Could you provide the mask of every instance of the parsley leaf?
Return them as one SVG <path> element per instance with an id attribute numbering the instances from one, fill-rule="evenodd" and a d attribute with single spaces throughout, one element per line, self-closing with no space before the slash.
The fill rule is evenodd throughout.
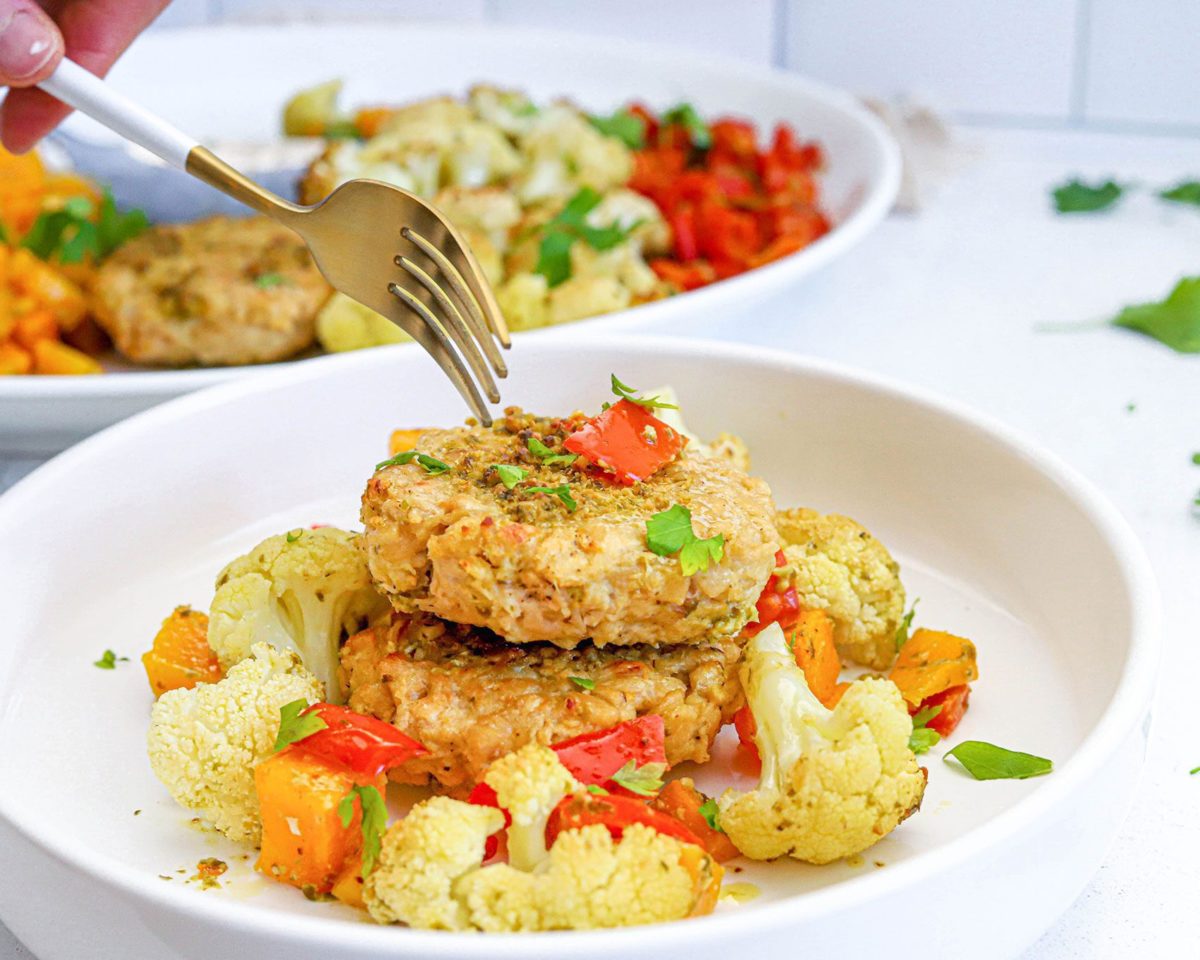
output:
<path id="1" fill-rule="evenodd" d="M 659 395 L 648 398 L 643 398 L 636 396 L 637 390 L 621 382 L 614 374 L 610 374 L 611 391 L 617 396 L 650 410 L 659 409 L 670 409 L 679 410 L 678 405 L 662 401 Z"/>
<path id="2" fill-rule="evenodd" d="M 569 484 L 564 483 L 556 487 L 531 487 L 527 488 L 527 492 L 532 493 L 543 493 L 558 497 L 570 513 L 574 513 L 578 506 L 571 493 Z"/>
<path id="3" fill-rule="evenodd" d="M 543 275 L 546 279 L 549 287 L 556 287 L 571 277 L 570 250 L 576 239 L 573 234 L 559 230 L 549 230 L 542 239 L 539 248 L 539 256 L 533 272 Z"/>
<path id="4" fill-rule="evenodd" d="M 386 460 L 379 462 L 375 467 L 376 471 L 391 466 L 408 464 L 414 460 L 431 475 L 439 475 L 450 470 L 450 466 L 442 461 L 428 455 L 409 450 L 398 454 Z"/>
<path id="5" fill-rule="evenodd" d="M 915 610 L 920 598 L 915 598 L 911 607 L 903 616 L 895 634 L 895 648 L 898 652 L 907 641 L 909 637 L 909 633 L 915 614 Z"/>
<path id="6" fill-rule="evenodd" d="M 1164 300 L 1125 307 L 1111 322 L 1115 325 L 1136 331 L 1152 337 L 1179 353 L 1200 353 L 1200 276 L 1182 278 Z"/>
<path id="7" fill-rule="evenodd" d="M 637 224 L 624 228 L 615 223 L 603 228 L 591 227 L 586 221 L 586 216 L 601 203 L 602 195 L 593 188 L 584 186 L 572 197 L 558 214 L 544 225 L 538 260 L 533 272 L 544 275 L 550 288 L 559 285 L 571 276 L 570 249 L 580 238 L 595 250 L 607 250 L 626 239 Z"/>
<path id="8" fill-rule="evenodd" d="M 1026 753 L 1010 750 L 984 741 L 964 741 L 946 753 L 943 759 L 947 761 L 953 756 L 976 780 L 1011 779 L 1024 779 L 1049 773 L 1054 769 L 1051 760 Z"/>
<path id="9" fill-rule="evenodd" d="M 11 242 L 9 236 L 7 228 L 1 220 L 0 223 L 0 244 L 8 245 Z"/>
<path id="10" fill-rule="evenodd" d="M 285 276 L 279 273 L 264 273 L 254 278 L 253 284 L 260 289 L 268 289 L 279 286 L 288 284 L 289 282 Z"/>
<path id="11" fill-rule="evenodd" d="M 298 528 L 297 530 L 289 531 L 286 535 L 286 543 L 293 543 L 299 540 L 303 534 L 303 530 Z"/>
<path id="12" fill-rule="evenodd" d="M 660 556 L 670 556 L 678 552 L 682 572 L 686 577 L 707 569 L 711 563 L 719 563 L 723 557 L 724 539 L 722 533 L 703 539 L 697 537 L 692 528 L 690 510 L 678 503 L 666 510 L 654 515 L 646 521 L 648 549 Z"/>
<path id="13" fill-rule="evenodd" d="M 1193 465 L 1200 465 L 1200 452 L 1196 452 L 1192 454 L 1191 461 Z"/>
<path id="14" fill-rule="evenodd" d="M 378 789 L 372 785 L 355 785 L 348 794 L 344 796 L 338 805 L 337 812 L 343 828 L 348 828 L 354 816 L 354 797 L 358 796 L 362 810 L 361 828 L 363 841 L 362 854 L 362 875 L 364 879 L 370 874 L 380 853 L 382 836 L 387 827 L 387 812 L 385 800 Z"/>
<path id="15" fill-rule="evenodd" d="M 297 699 L 280 707 L 280 725 L 273 749 L 277 752 L 326 728 L 328 725 L 318 713 L 302 714 L 309 706 L 307 699 Z"/>
<path id="16" fill-rule="evenodd" d="M 1189 775 L 1194 775 L 1200 772 L 1200 766 L 1196 766 L 1198 767 L 1193 768 L 1189 771 Z"/>
<path id="17" fill-rule="evenodd" d="M 1077 179 L 1073 179 L 1054 189 L 1052 193 L 1056 211 L 1060 213 L 1095 212 L 1108 209 L 1122 196 L 1125 188 L 1111 180 L 1091 186 Z"/>
<path id="18" fill-rule="evenodd" d="M 692 146 L 700 150 L 708 150 L 712 144 L 712 137 L 711 130 L 696 110 L 694 106 L 689 103 L 681 103 L 662 114 L 661 122 L 663 126 L 678 124 L 684 128 L 688 135 Z"/>
<path id="19" fill-rule="evenodd" d="M 585 787 L 588 793 L 600 796 L 606 796 L 610 795 L 610 792 L 601 786 L 594 784 L 587 784 Z"/>
<path id="20" fill-rule="evenodd" d="M 529 437 L 526 446 L 531 453 L 547 464 L 556 464 L 560 463 L 568 465 L 578 459 L 578 455 L 569 453 L 557 453 L 536 437 Z"/>
<path id="21" fill-rule="evenodd" d="M 720 822 L 720 814 L 719 807 L 715 799 L 711 798 L 706 798 L 703 804 L 698 808 L 698 812 L 703 816 L 711 829 L 720 832 L 724 832 Z"/>
<path id="22" fill-rule="evenodd" d="M 909 748 L 915 755 L 923 754 L 940 741 L 941 735 L 935 730 L 928 727 L 928 721 L 940 714 L 943 708 L 941 704 L 933 707 L 920 710 L 913 718 L 913 730 L 909 739 Z"/>
<path id="23" fill-rule="evenodd" d="M 494 464 L 493 467 L 502 483 L 508 490 L 514 489 L 518 483 L 525 479 L 529 472 L 521 467 L 508 464 Z"/>
<path id="24" fill-rule="evenodd" d="M 68 199 L 60 209 L 40 214 L 22 240 L 20 244 L 42 260 L 55 258 L 62 264 L 80 263 L 87 255 L 101 261 L 122 244 L 145 230 L 150 223 L 142 211 L 132 210 L 125 214 L 118 213 L 111 195 L 106 189 L 98 207 L 87 197 L 78 196 Z"/>
<path id="25" fill-rule="evenodd" d="M 638 767 L 635 760 L 630 759 L 610 778 L 616 783 L 627 790 L 640 796 L 654 796 L 664 785 L 662 777 L 666 769 L 666 764 L 653 762 Z"/>
<path id="26" fill-rule="evenodd" d="M 621 140 L 629 149 L 636 150 L 645 147 L 646 133 L 646 126 L 642 117 L 626 109 L 619 109 L 609 117 L 589 115 L 588 119 L 592 126 L 604 135 Z"/>
<path id="27" fill-rule="evenodd" d="M 1175 186 L 1160 192 L 1159 197 L 1168 201 L 1196 206 L 1200 206 L 1200 181 L 1183 181 Z"/>
<path id="28" fill-rule="evenodd" d="M 595 681 L 589 678 L 574 676 L 570 676 L 568 679 L 579 688 L 586 691 L 590 691 L 594 690 L 596 685 Z"/>
<path id="29" fill-rule="evenodd" d="M 114 670 L 118 662 L 129 662 L 129 657 L 118 657 L 112 649 L 106 649 L 99 660 L 93 662 L 94 666 L 101 669 Z"/>

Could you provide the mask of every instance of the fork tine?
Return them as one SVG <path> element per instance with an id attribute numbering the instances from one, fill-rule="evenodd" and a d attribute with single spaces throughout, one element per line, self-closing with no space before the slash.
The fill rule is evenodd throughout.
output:
<path id="1" fill-rule="evenodd" d="M 467 327 L 460 312 L 443 288 L 421 267 L 406 257 L 396 256 L 394 262 L 420 282 L 434 297 L 445 314 L 443 325 L 466 359 L 491 402 L 500 403 L 500 393 L 476 341 Z"/>
<path id="2" fill-rule="evenodd" d="M 505 347 L 510 346 L 507 327 L 486 283 L 480 283 L 476 277 L 466 279 L 441 250 L 416 231 L 406 226 L 401 231 L 402 235 L 426 254 L 439 268 L 445 276 L 454 292 L 467 308 L 468 319 L 498 376 L 507 377 L 507 368 L 487 330 L 493 332 Z M 468 250 L 460 244 L 460 248 L 467 257 L 474 270 L 480 270 Z M 475 291 L 480 291 L 489 311 L 486 319 Z"/>
<path id="3" fill-rule="evenodd" d="M 430 310 L 410 293 L 392 282 L 388 290 L 417 316 L 403 313 L 398 309 L 394 312 L 389 311 L 389 318 L 417 341 L 438 364 L 484 426 L 491 426 L 493 421 L 476 384 L 462 360 L 454 351 L 451 342 Z"/>

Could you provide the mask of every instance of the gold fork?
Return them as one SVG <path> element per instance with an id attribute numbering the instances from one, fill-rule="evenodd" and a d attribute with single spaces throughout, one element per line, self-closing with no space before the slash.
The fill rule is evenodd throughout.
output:
<path id="1" fill-rule="evenodd" d="M 39 85 L 48 93 L 171 164 L 298 233 L 305 241 L 322 273 L 333 287 L 399 326 L 433 357 L 484 425 L 493 423 L 483 396 L 495 404 L 501 399 L 494 375 L 503 379 L 508 371 L 497 345 L 511 346 L 508 329 L 482 270 L 460 234 L 437 210 L 420 198 L 397 187 L 374 180 L 352 180 L 339 187 L 324 201 L 310 208 L 290 203 L 253 182 L 189 137 L 107 86 L 104 82 L 72 62 L 63 60 L 53 74 Z"/>

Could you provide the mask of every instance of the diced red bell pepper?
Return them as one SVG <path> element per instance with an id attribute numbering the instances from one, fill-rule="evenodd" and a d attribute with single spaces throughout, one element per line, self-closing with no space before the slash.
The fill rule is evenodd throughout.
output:
<path id="1" fill-rule="evenodd" d="M 686 439 L 640 404 L 622 399 L 597 416 L 592 418 L 579 430 L 567 436 L 563 443 L 564 449 L 582 456 L 621 483 L 630 484 L 645 480 L 676 458 L 686 443 Z"/>
<path id="2" fill-rule="evenodd" d="M 664 720 L 660 715 L 647 715 L 601 731 L 586 733 L 556 744 L 551 747 L 574 777 L 582 783 L 601 786 L 616 792 L 624 789 L 612 781 L 612 776 L 631 760 L 639 767 L 649 763 L 666 764 Z"/>
<path id="3" fill-rule="evenodd" d="M 297 749 L 334 767 L 345 769 L 366 777 L 374 777 L 413 758 L 428 753 L 423 746 L 391 725 L 376 718 L 363 715 L 344 707 L 320 702 L 307 708 L 302 715 L 316 713 L 326 722 L 327 727 L 295 743 Z"/>
<path id="4" fill-rule="evenodd" d="M 927 727 L 934 730 L 943 737 L 949 737 L 961 720 L 969 704 L 970 688 L 965 684 L 948 688 L 927 698 L 917 707 L 911 709 L 914 715 L 922 710 L 940 706 L 941 710 L 926 723 Z"/>
<path id="5" fill-rule="evenodd" d="M 785 633 L 795 626 L 800 616 L 800 604 L 796 590 L 791 585 L 781 592 L 778 588 L 779 582 L 777 576 L 773 574 L 769 578 L 756 604 L 759 621 L 747 623 L 743 629 L 743 633 L 750 638 L 772 623 L 778 622 Z M 777 568 L 785 566 L 787 561 L 783 551 L 777 551 L 775 558 Z"/>
<path id="6" fill-rule="evenodd" d="M 678 209 L 672 213 L 668 221 L 671 227 L 673 236 L 673 247 L 675 255 L 679 260 L 689 261 L 697 258 L 699 250 L 696 237 L 696 229 L 693 209 L 689 206 Z"/>
<path id="7" fill-rule="evenodd" d="M 757 134 L 752 122 L 725 117 L 710 123 L 712 142 L 711 154 L 730 154 L 737 158 L 753 162 L 757 153 Z"/>
<path id="8" fill-rule="evenodd" d="M 588 794 L 577 794 L 563 799 L 552 813 L 547 824 L 546 837 L 547 846 L 551 846 L 561 831 L 597 824 L 605 826 L 615 840 L 620 840 L 624 829 L 635 823 L 643 824 L 667 836 L 704 848 L 702 841 L 678 819 L 648 806 L 644 800 L 616 795 L 603 796 Z"/>
<path id="9" fill-rule="evenodd" d="M 663 258 L 650 260 L 648 264 L 659 278 L 676 286 L 681 290 L 693 290 L 718 280 L 715 270 L 707 261 L 696 260 L 685 264 Z"/>

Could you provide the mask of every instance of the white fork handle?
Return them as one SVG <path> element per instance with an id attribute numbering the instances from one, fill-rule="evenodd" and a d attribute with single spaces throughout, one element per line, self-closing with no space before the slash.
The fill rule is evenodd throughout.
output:
<path id="1" fill-rule="evenodd" d="M 52 75 L 38 85 L 57 99 L 85 114 L 126 139 L 138 144 L 179 170 L 186 170 L 187 156 L 199 143 L 111 88 L 102 80 L 71 61 L 63 58 Z"/>

